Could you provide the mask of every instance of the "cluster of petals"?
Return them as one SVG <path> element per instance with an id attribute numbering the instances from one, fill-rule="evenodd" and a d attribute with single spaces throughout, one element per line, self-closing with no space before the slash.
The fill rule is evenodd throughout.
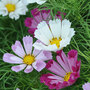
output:
<path id="1" fill-rule="evenodd" d="M 86 83 L 82 86 L 83 90 L 90 90 L 90 83 L 88 82 Z"/>
<path id="2" fill-rule="evenodd" d="M 36 3 L 41 5 L 42 4 L 46 2 L 46 0 L 23 0 L 21 1 L 27 5 L 32 3 Z"/>
<path id="3" fill-rule="evenodd" d="M 34 48 L 34 51 L 32 47 L 33 42 L 33 38 L 29 36 L 25 36 L 27 37 L 23 37 L 23 39 L 24 49 L 21 43 L 19 42 L 21 41 L 16 41 L 14 45 L 12 45 L 12 49 L 13 51 L 16 55 L 11 54 L 9 53 L 5 53 L 3 57 L 3 61 L 8 63 L 15 64 L 20 64 L 15 66 L 14 67 L 13 65 L 11 69 L 16 72 L 18 72 L 24 69 L 25 74 L 26 73 L 31 73 L 29 72 L 33 71 L 33 68 L 37 70 L 39 73 L 44 67 L 45 69 L 46 63 L 44 61 L 51 59 L 52 59 L 52 55 L 51 52 L 45 51 L 41 51 Z M 29 55 L 34 55 L 32 57 Z M 29 61 L 30 60 L 32 61 Z"/>
<path id="4" fill-rule="evenodd" d="M 33 17 L 31 18 L 32 17 L 27 17 L 25 20 L 25 26 L 29 28 L 28 33 L 29 31 L 29 33 L 34 35 L 35 30 L 36 30 L 39 23 L 43 21 L 46 21 L 47 25 L 49 21 L 51 18 L 52 18 L 50 14 L 50 10 L 41 10 L 40 12 L 38 8 L 34 8 L 36 9 L 31 10 L 31 13 Z M 56 13 L 58 14 L 54 17 L 61 19 L 59 20 L 62 20 L 62 18 L 60 14 L 62 13 L 60 11 Z M 62 14 L 65 15 L 65 13 Z"/>
<path id="5" fill-rule="evenodd" d="M 20 15 L 26 15 L 26 13 L 28 10 L 26 5 L 20 0 L 1 0 L 0 3 L 0 15 L 5 16 L 10 15 L 8 16 L 12 19 L 16 19 L 15 20 L 19 19 Z"/>
<path id="6" fill-rule="evenodd" d="M 58 54 L 56 58 L 57 60 L 57 62 L 53 60 L 48 61 L 48 62 L 46 66 L 47 69 L 53 73 L 44 74 L 40 77 L 41 83 L 43 83 L 49 87 L 49 89 L 54 89 L 58 90 L 71 85 L 74 83 L 76 82 L 74 81 L 78 80 L 76 79 L 80 77 L 80 67 L 81 61 L 78 61 L 77 58 L 77 52 L 76 50 L 72 50 L 68 52 L 68 56 L 66 56 L 64 52 L 61 50 L 62 51 L 58 51 L 57 54 Z"/>
<path id="7" fill-rule="evenodd" d="M 35 37 L 36 38 L 42 42 L 36 42 L 32 45 L 37 49 L 40 50 L 52 51 L 54 51 L 57 52 L 55 51 L 60 50 L 65 47 L 69 44 L 70 44 L 71 39 L 74 35 L 75 33 L 74 28 L 71 28 L 71 22 L 70 21 L 66 19 L 63 20 L 57 19 L 53 20 L 51 20 L 47 23 L 50 23 L 48 24 L 44 21 L 40 22 L 37 27 L 37 31 L 36 29 L 34 33 Z"/>

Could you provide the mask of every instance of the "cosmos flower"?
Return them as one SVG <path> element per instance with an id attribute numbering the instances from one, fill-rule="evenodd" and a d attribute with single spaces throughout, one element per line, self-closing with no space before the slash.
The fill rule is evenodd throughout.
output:
<path id="1" fill-rule="evenodd" d="M 86 83 L 82 86 L 83 88 L 83 90 L 90 90 L 90 83 L 86 82 L 88 83 Z"/>
<path id="2" fill-rule="evenodd" d="M 71 38 L 74 36 L 75 32 L 73 28 L 69 28 L 71 27 L 71 22 L 69 20 L 65 19 L 63 20 L 58 19 L 54 20 L 50 20 L 48 25 L 45 21 L 40 22 L 40 24 L 38 24 L 37 29 L 38 30 L 35 30 L 34 34 L 37 39 L 41 41 L 42 42 L 36 42 L 32 45 L 37 49 L 40 50 L 55 51 L 60 50 L 64 47 L 66 47 L 69 43 L 70 45 Z"/>
<path id="3" fill-rule="evenodd" d="M 19 19 L 20 15 L 25 15 L 28 10 L 26 6 L 25 4 L 24 6 L 24 2 L 23 4 L 21 0 L 1 0 L 0 3 L 0 15 L 5 16 L 10 15 L 8 16 L 12 19 L 16 19 L 15 20 Z"/>
<path id="4" fill-rule="evenodd" d="M 36 3 L 41 5 L 47 1 L 45 0 L 23 0 L 21 1 L 27 5 L 32 3 Z"/>
<path id="5" fill-rule="evenodd" d="M 78 51 L 74 50 L 69 51 L 68 56 L 66 56 L 64 52 L 61 50 L 62 51 L 58 51 L 57 54 L 58 54 L 56 58 L 57 60 L 57 62 L 56 62 L 53 60 L 51 60 L 47 63 L 46 68 L 53 73 L 44 74 L 40 77 L 41 83 L 43 83 L 49 87 L 49 89 L 54 89 L 58 90 L 71 85 L 75 83 L 78 77 L 79 79 L 80 75 L 80 67 L 81 61 L 78 61 L 77 58 L 77 52 Z"/>
<path id="6" fill-rule="evenodd" d="M 47 25 L 50 19 L 52 19 L 51 15 L 50 14 L 50 10 L 41 10 L 40 12 L 38 8 L 34 8 L 36 9 L 31 10 L 31 13 L 33 17 L 31 18 L 32 17 L 27 17 L 25 20 L 25 26 L 29 28 L 28 33 L 29 31 L 29 33 L 34 35 L 35 30 L 36 30 L 39 23 L 43 21 L 46 21 Z M 62 18 L 60 14 L 66 15 L 64 14 L 66 13 L 61 13 L 59 10 L 56 15 L 56 18 L 60 18 L 58 19 L 62 20 Z"/>
<path id="7" fill-rule="evenodd" d="M 29 72 L 33 71 L 33 68 L 37 70 L 39 73 L 46 65 L 46 63 L 44 61 L 48 60 L 52 58 L 52 54 L 49 52 L 45 51 L 41 51 L 37 50 L 34 48 L 34 50 L 32 50 L 33 38 L 29 36 L 25 36 L 27 37 L 23 37 L 23 39 L 24 49 L 23 47 L 20 42 L 21 41 L 16 41 L 14 45 L 12 45 L 12 49 L 13 51 L 16 55 L 11 54 L 9 53 L 5 53 L 3 57 L 3 61 L 8 63 L 15 64 L 19 64 L 21 65 L 14 66 L 13 65 L 11 69 L 16 72 L 18 72 L 24 69 L 25 74 L 26 73 L 31 73 Z"/>

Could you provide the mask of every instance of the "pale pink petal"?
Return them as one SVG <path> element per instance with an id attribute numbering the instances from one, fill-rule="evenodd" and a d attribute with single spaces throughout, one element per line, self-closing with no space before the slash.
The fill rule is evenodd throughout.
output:
<path id="1" fill-rule="evenodd" d="M 45 68 L 46 64 L 45 62 L 41 61 L 37 61 L 32 64 L 35 69 L 39 72 L 43 69 Z"/>
<path id="2" fill-rule="evenodd" d="M 86 83 L 82 86 L 83 88 L 83 90 L 90 90 L 90 83 L 86 82 L 88 83 Z"/>
<path id="3" fill-rule="evenodd" d="M 52 59 L 52 53 L 48 51 L 41 51 L 36 57 L 35 59 L 39 61 L 40 60 L 44 61 Z"/>
<path id="4" fill-rule="evenodd" d="M 12 50 L 19 56 L 23 58 L 25 55 L 24 49 L 23 48 L 20 42 L 21 41 L 16 41 L 14 45 L 12 45 Z"/>
<path id="5" fill-rule="evenodd" d="M 39 55 L 41 51 L 42 52 L 43 51 L 39 50 L 38 50 L 34 48 L 33 53 L 33 54 L 35 57 Z"/>
<path id="6" fill-rule="evenodd" d="M 55 60 L 52 60 L 48 61 L 48 62 L 46 66 L 47 69 L 56 74 L 63 77 L 67 74 L 66 73 L 59 64 L 54 61 Z"/>
<path id="7" fill-rule="evenodd" d="M 14 55 L 9 53 L 5 53 L 3 57 L 3 61 L 6 62 L 14 64 L 19 64 L 23 63 L 23 60 L 20 58 Z"/>
<path id="8" fill-rule="evenodd" d="M 21 90 L 18 88 L 16 88 L 16 90 Z"/>
<path id="9" fill-rule="evenodd" d="M 12 68 L 12 71 L 18 72 L 22 70 L 26 67 L 26 64 L 20 64 L 22 65 L 12 66 L 11 70 Z"/>
<path id="10" fill-rule="evenodd" d="M 30 65 L 28 65 L 24 71 L 25 73 L 29 73 L 33 71 L 33 67 Z"/>
<path id="11" fill-rule="evenodd" d="M 32 50 L 32 48 L 33 38 L 29 36 L 25 36 L 27 37 L 23 37 L 23 41 L 25 50 L 27 54 L 31 54 Z"/>

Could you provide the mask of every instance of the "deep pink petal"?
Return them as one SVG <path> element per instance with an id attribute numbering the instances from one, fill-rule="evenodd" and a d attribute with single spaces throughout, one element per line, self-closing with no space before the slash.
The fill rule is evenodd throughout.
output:
<path id="1" fill-rule="evenodd" d="M 42 21 L 42 17 L 41 12 L 37 9 L 39 8 L 34 8 L 36 9 L 31 10 L 31 12 L 36 22 L 39 23 Z"/>
<path id="2" fill-rule="evenodd" d="M 29 17 L 25 19 L 25 26 L 31 28 L 36 28 L 38 24 L 37 23 L 33 18 L 29 18 Z"/>
<path id="3" fill-rule="evenodd" d="M 25 50 L 28 56 L 29 53 L 30 55 L 32 51 L 33 38 L 29 36 L 25 36 L 27 37 L 23 37 L 23 42 Z"/>
<path id="4" fill-rule="evenodd" d="M 46 21 L 50 19 L 51 15 L 50 14 L 50 10 L 41 10 L 43 20 L 47 20 Z"/>
<path id="5" fill-rule="evenodd" d="M 68 53 L 68 58 L 70 59 L 73 58 L 76 62 L 77 60 L 77 54 L 78 54 L 77 50 L 70 50 Z"/>
<path id="6" fill-rule="evenodd" d="M 33 71 L 33 67 L 30 65 L 28 65 L 24 71 L 25 73 L 29 73 Z"/>
<path id="7" fill-rule="evenodd" d="M 34 33 L 37 28 L 31 28 L 27 31 L 34 36 Z"/>
<path id="8" fill-rule="evenodd" d="M 46 64 L 45 62 L 41 61 L 37 61 L 32 64 L 35 69 L 39 72 L 43 69 L 45 68 Z"/>
<path id="9" fill-rule="evenodd" d="M 22 65 L 12 66 L 11 70 L 12 68 L 12 71 L 18 72 L 22 70 L 26 67 L 26 64 L 20 64 Z"/>
<path id="10" fill-rule="evenodd" d="M 19 64 L 23 63 L 23 60 L 20 58 L 14 55 L 9 53 L 5 53 L 3 56 L 3 61 L 6 62 L 14 64 Z"/>
<path id="11" fill-rule="evenodd" d="M 52 79 L 48 78 L 54 76 L 54 75 L 49 73 L 47 74 L 43 74 L 40 78 L 41 83 L 43 83 L 49 87 L 49 89 L 54 89 L 58 90 L 61 89 L 63 84 L 61 84 L 59 80 L 55 79 Z"/>
<path id="12" fill-rule="evenodd" d="M 12 48 L 13 52 L 14 52 L 19 56 L 23 58 L 25 55 L 24 49 L 23 48 L 20 42 L 21 41 L 16 41 L 14 45 L 12 45 Z"/>

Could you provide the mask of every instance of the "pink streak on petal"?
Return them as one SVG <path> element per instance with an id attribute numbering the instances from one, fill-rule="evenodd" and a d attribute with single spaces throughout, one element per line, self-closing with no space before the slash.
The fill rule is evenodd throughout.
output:
<path id="1" fill-rule="evenodd" d="M 45 62 L 41 61 L 37 61 L 32 64 L 35 69 L 39 72 L 43 69 L 45 68 L 46 64 Z"/>
<path id="2" fill-rule="evenodd" d="M 21 41 L 16 41 L 14 45 L 12 45 L 12 48 L 13 52 L 14 52 L 19 56 L 23 58 L 25 55 L 24 49 L 23 48 L 20 42 Z"/>
<path id="3" fill-rule="evenodd" d="M 22 65 L 12 66 L 11 70 L 12 68 L 12 71 L 18 72 L 22 70 L 26 67 L 26 64 L 20 64 Z"/>
<path id="4" fill-rule="evenodd" d="M 41 60 L 42 61 L 46 61 L 52 59 L 52 53 L 48 51 L 40 51 L 37 55 L 35 59 L 39 61 Z M 37 52 L 37 51 L 36 50 L 36 52 Z M 34 53 L 35 53 L 35 52 L 34 51 Z"/>
<path id="5" fill-rule="evenodd" d="M 23 63 L 22 59 L 14 55 L 9 53 L 5 53 L 3 56 L 3 61 L 6 62 L 14 64 L 19 64 Z"/>

